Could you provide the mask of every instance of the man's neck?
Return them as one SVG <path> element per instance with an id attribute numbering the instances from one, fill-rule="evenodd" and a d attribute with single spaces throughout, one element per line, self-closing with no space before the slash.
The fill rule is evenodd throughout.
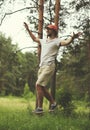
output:
<path id="1" fill-rule="evenodd" d="M 53 36 L 48 36 L 48 40 L 51 40 L 56 38 L 56 36 L 51 35 Z"/>

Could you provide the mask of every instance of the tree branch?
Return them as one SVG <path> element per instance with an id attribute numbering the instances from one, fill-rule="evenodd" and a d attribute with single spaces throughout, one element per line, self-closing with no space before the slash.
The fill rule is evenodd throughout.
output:
<path id="1" fill-rule="evenodd" d="M 25 47 L 20 49 L 15 52 L 16 53 L 22 50 L 30 48 L 37 48 L 39 46 L 28 46 L 30 47 Z"/>
<path id="2" fill-rule="evenodd" d="M 13 12 L 7 13 L 6 12 L 1 20 L 0 24 L 0 26 L 7 15 L 11 15 L 18 12 L 28 9 L 35 8 L 37 7 L 26 7 L 21 9 L 20 9 Z"/>
<path id="3" fill-rule="evenodd" d="M 38 2 L 36 1 L 32 0 L 34 3 L 38 5 Z"/>
<path id="4" fill-rule="evenodd" d="M 0 9 L 2 5 L 3 5 L 4 1 L 5 0 L 1 0 L 0 3 Z"/>
<path id="5" fill-rule="evenodd" d="M 52 17 L 51 8 L 50 8 L 52 5 L 52 1 L 50 0 L 49 3 L 49 8 L 50 20 L 50 24 L 52 21 Z"/>

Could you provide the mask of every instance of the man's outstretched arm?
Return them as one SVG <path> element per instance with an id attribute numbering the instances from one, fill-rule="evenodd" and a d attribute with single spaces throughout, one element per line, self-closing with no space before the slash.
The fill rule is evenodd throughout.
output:
<path id="1" fill-rule="evenodd" d="M 40 45 L 40 41 L 39 38 L 35 37 L 35 36 L 31 31 L 29 28 L 27 23 L 25 22 L 24 21 L 24 25 L 29 34 L 32 39 L 32 40 L 36 42 Z"/>
<path id="2" fill-rule="evenodd" d="M 60 44 L 61 46 L 65 46 L 70 44 L 74 39 L 79 37 L 82 33 L 81 32 L 75 33 L 77 34 L 73 33 L 73 34 L 70 38 L 66 40 L 62 40 Z"/>

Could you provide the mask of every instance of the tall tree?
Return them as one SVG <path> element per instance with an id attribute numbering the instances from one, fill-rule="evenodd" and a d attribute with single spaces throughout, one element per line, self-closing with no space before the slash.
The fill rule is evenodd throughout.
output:
<path id="1" fill-rule="evenodd" d="M 56 0 L 55 3 L 56 1 L 55 6 L 55 13 L 54 22 L 57 27 L 60 25 L 58 25 L 59 23 L 59 18 L 60 4 L 60 0 Z M 52 77 L 51 86 L 51 93 L 54 99 L 55 99 L 56 85 L 56 76 L 57 68 L 56 68 L 54 73 Z M 57 63 L 56 62 L 56 64 L 57 64 Z"/>
<path id="2" fill-rule="evenodd" d="M 17 47 L 11 44 L 11 39 L 9 38 L 6 39 L 4 35 L 1 34 L 0 37 L 0 73 L 1 71 L 0 76 L 0 87 L 1 91 L 0 92 L 3 90 L 8 91 L 6 90 L 10 90 L 10 87 L 12 91 L 13 87 L 14 85 L 15 87 L 15 82 L 14 78 L 11 78 L 15 76 L 14 75 L 12 72 L 13 68 L 12 66 L 14 63 L 16 59 L 12 59 L 15 53 L 14 52 Z M 11 79 L 11 83 L 10 81 Z"/>
<path id="3" fill-rule="evenodd" d="M 39 14 L 39 19 L 38 22 L 39 20 L 38 27 L 38 37 L 42 39 L 43 37 L 43 18 L 44 4 L 44 0 L 39 0 L 38 4 L 39 8 L 38 6 Z M 38 46 L 38 53 L 39 59 L 40 61 L 41 48 L 42 47 Z"/>
<path id="4" fill-rule="evenodd" d="M 73 14 L 76 18 L 77 15 L 77 19 L 75 19 L 77 23 L 77 24 L 73 26 L 75 30 L 82 30 L 83 34 L 81 40 L 77 41 L 77 40 L 73 42 L 74 43 L 66 48 L 65 49 L 63 53 L 63 58 L 61 60 L 60 68 L 58 70 L 58 78 L 61 79 L 57 86 L 61 83 L 60 87 L 61 86 L 64 86 L 72 88 L 72 91 L 76 92 L 74 94 L 78 97 L 84 97 L 85 93 L 89 93 L 87 94 L 90 95 L 90 83 L 88 79 L 90 78 L 90 63 L 89 54 L 90 54 L 89 50 L 90 40 L 89 35 L 90 35 L 89 31 L 88 27 L 89 29 L 89 8 L 88 4 L 89 4 L 87 0 L 83 0 L 85 1 L 76 1 L 78 2 L 72 1 L 70 4 L 69 8 L 73 8 L 74 6 L 75 12 L 77 12 L 76 16 Z M 61 67 L 62 71 L 60 69 Z"/>

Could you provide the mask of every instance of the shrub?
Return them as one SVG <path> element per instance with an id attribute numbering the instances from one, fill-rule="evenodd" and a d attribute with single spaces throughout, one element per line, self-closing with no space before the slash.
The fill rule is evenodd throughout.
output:
<path id="1" fill-rule="evenodd" d="M 29 99 L 33 97 L 33 93 L 31 92 L 27 83 L 26 82 L 24 89 L 23 97 L 26 99 Z"/>
<path id="2" fill-rule="evenodd" d="M 72 102 L 72 95 L 70 91 L 68 89 L 62 88 L 63 89 L 59 89 L 56 95 L 57 99 L 57 102 L 60 106 L 61 104 L 62 109 L 63 107 L 63 112 L 68 115 L 71 115 L 75 107 L 74 106 Z"/>
<path id="3" fill-rule="evenodd" d="M 86 102 L 90 102 L 90 95 L 87 91 L 85 94 L 85 100 Z"/>

